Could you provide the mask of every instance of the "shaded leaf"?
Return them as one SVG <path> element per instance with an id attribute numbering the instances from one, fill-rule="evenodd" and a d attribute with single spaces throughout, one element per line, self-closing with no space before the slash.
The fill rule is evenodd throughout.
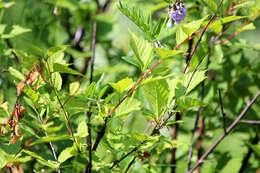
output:
<path id="1" fill-rule="evenodd" d="M 47 50 L 47 56 L 49 57 L 57 53 L 64 52 L 67 48 L 69 46 L 65 45 L 61 45 L 63 46 L 58 46 L 52 47 Z"/>
<path id="2" fill-rule="evenodd" d="M 93 98 L 96 88 L 96 83 L 94 82 L 92 82 L 88 87 L 85 93 L 85 97 L 88 97 Z"/>
<path id="3" fill-rule="evenodd" d="M 16 37 L 14 36 L 20 35 L 24 33 L 29 32 L 32 30 L 30 29 L 24 28 L 18 25 L 13 25 L 12 28 L 11 32 L 8 34 L 4 34 L 3 33 L 2 38 L 6 39 Z"/>
<path id="4" fill-rule="evenodd" d="M 49 160 L 47 161 L 43 158 L 37 154 L 28 150 L 25 150 L 25 149 L 21 151 L 33 157 L 34 158 L 36 158 L 38 162 L 44 165 L 54 169 L 57 168 L 56 163 L 53 161 L 49 161 Z"/>
<path id="5" fill-rule="evenodd" d="M 63 64 L 56 63 L 55 62 L 53 67 L 55 72 L 66 73 L 75 75 L 79 75 L 83 76 L 83 75 L 76 71 Z"/>
<path id="6" fill-rule="evenodd" d="M 66 134 L 61 135 L 61 134 L 57 135 L 54 135 L 44 136 L 39 139 L 35 140 L 32 144 L 33 145 L 41 143 L 45 143 L 47 142 L 54 141 L 67 140 L 72 138 L 68 135 Z"/>
<path id="7" fill-rule="evenodd" d="M 13 67 L 9 67 L 8 70 L 12 76 L 16 77 L 16 78 L 21 80 L 25 80 L 25 78 L 24 74 L 23 74 L 14 68 Z"/>

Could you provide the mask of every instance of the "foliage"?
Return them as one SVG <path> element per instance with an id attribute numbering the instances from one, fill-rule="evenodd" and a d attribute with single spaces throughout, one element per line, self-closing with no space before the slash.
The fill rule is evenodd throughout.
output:
<path id="1" fill-rule="evenodd" d="M 97 1 L 56 0 L 37 1 L 33 0 L 21 1 L 16 0 L 4 1 L 0 0 L 0 54 L 1 58 L 0 69 L 0 119 L 1 125 L 0 152 L 0 168 L 5 172 L 11 169 L 27 172 L 107 172 L 176 172 L 181 173 L 195 165 L 200 156 L 207 150 L 234 120 L 259 90 L 259 68 L 260 43 L 258 39 L 260 23 L 258 18 L 260 14 L 260 4 L 258 0 L 241 1 L 225 0 L 218 6 L 219 0 L 184 1 L 186 11 L 182 19 L 170 28 L 165 27 L 169 17 L 168 10 L 173 1 L 165 0 L 152 0 L 148 1 L 132 0 Z M 260 167 L 259 156 L 259 124 L 251 124 L 240 121 L 236 128 L 213 150 L 207 158 L 211 162 L 205 162 L 200 166 L 201 172 L 258 172 Z M 252 120 L 259 123 L 260 113 L 259 100 L 246 113 L 244 120 Z M 193 146 L 193 154 L 191 158 L 191 167 L 187 165 L 189 146 Z M 195 133 L 195 143 L 191 145 L 193 130 Z M 222 92 L 222 98 L 218 94 L 218 90 Z M 224 113 L 220 109 L 223 105 Z"/>

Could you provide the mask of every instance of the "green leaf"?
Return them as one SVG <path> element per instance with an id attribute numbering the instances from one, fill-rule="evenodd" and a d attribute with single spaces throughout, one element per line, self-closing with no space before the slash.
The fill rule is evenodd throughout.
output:
<path id="1" fill-rule="evenodd" d="M 115 90 L 121 94 L 121 93 L 131 87 L 131 85 L 133 82 L 134 81 L 130 78 L 126 78 L 124 79 L 123 79 L 119 81 L 116 83 L 111 82 L 109 83 L 113 88 Z"/>
<path id="2" fill-rule="evenodd" d="M 58 160 L 59 164 L 63 163 L 64 162 L 75 155 L 74 152 L 74 148 L 73 147 L 69 147 L 65 149 L 60 153 L 59 157 L 58 155 Z"/>
<path id="3" fill-rule="evenodd" d="M 158 54 L 161 59 L 164 59 L 172 57 L 179 54 L 183 52 L 184 51 L 178 50 L 169 50 L 162 48 L 155 48 L 156 53 Z"/>
<path id="4" fill-rule="evenodd" d="M 60 45 L 62 46 L 57 46 L 49 48 L 47 51 L 47 56 L 49 57 L 57 53 L 63 52 L 67 49 L 68 45 Z"/>
<path id="5" fill-rule="evenodd" d="M 238 29 L 237 32 L 242 32 L 246 30 L 255 30 L 256 28 L 253 23 L 249 23 L 251 24 L 248 24 L 243 27 Z"/>
<path id="6" fill-rule="evenodd" d="M 130 57 L 128 56 L 123 56 L 122 59 L 129 63 L 130 64 L 131 64 L 139 68 L 140 68 L 140 63 L 139 65 L 138 58 L 137 60 L 135 56 Z"/>
<path id="7" fill-rule="evenodd" d="M 221 32 L 223 28 L 223 26 L 220 20 L 218 20 L 214 22 L 208 27 L 215 32 L 217 34 Z M 205 21 L 204 25 L 206 26 L 207 23 Z"/>
<path id="8" fill-rule="evenodd" d="M 141 66 L 143 71 L 145 71 L 150 62 L 151 58 L 152 50 L 152 45 L 147 41 L 141 38 L 137 37 L 134 33 L 129 30 L 131 37 L 130 45 L 134 52 L 136 56 L 139 61 L 140 65 Z"/>
<path id="9" fill-rule="evenodd" d="M 60 73 L 56 72 L 55 72 L 53 73 L 52 74 L 52 80 L 54 87 L 58 90 L 56 91 L 60 91 L 62 86 L 62 79 Z"/>
<path id="10" fill-rule="evenodd" d="M 96 88 L 96 83 L 94 82 L 92 82 L 88 87 L 85 93 L 85 97 L 88 97 L 93 98 Z"/>
<path id="11" fill-rule="evenodd" d="M 98 94 L 98 99 L 101 99 L 104 95 L 108 88 L 108 86 L 105 86 Z"/>
<path id="12" fill-rule="evenodd" d="M 0 161 L 0 168 L 1 170 L 4 166 L 5 168 L 5 166 L 8 162 L 5 157 L 5 155 L 6 153 L 0 149 L 0 156 L 1 154 Z"/>
<path id="13" fill-rule="evenodd" d="M 141 10 L 136 8 L 130 8 L 125 5 L 122 4 L 120 0 L 119 3 L 119 7 L 118 5 L 119 10 L 133 22 L 145 33 L 149 36 L 147 37 L 151 37 L 150 33 L 151 29 L 151 16 L 145 16 Z"/>
<path id="14" fill-rule="evenodd" d="M 81 137 L 85 137 L 88 136 L 88 128 L 85 121 L 81 121 L 77 128 L 77 136 Z"/>
<path id="15" fill-rule="evenodd" d="M 194 108 L 198 108 L 198 107 L 203 105 L 199 99 L 193 98 L 186 96 L 182 96 L 176 99 L 176 104 L 177 102 L 178 108 L 176 109 L 181 110 L 186 110 Z"/>
<path id="16" fill-rule="evenodd" d="M 199 29 L 203 22 L 207 17 L 206 15 L 205 17 L 199 20 L 195 20 L 189 23 L 186 23 L 182 25 L 182 28 L 185 33 L 189 36 L 190 36 L 194 33 Z"/>
<path id="17" fill-rule="evenodd" d="M 146 84 L 142 87 L 143 94 L 155 111 L 156 115 L 159 116 L 164 112 L 164 110 L 166 107 L 168 99 L 169 92 L 168 87 L 168 85 L 165 79 L 161 80 L 157 80 L 153 82 L 150 82 Z"/>
<path id="18" fill-rule="evenodd" d="M 28 150 L 23 149 L 22 152 L 23 152 L 33 157 L 34 158 L 36 158 L 38 162 L 44 165 L 54 169 L 57 168 L 56 163 L 53 161 L 48 160 L 47 162 L 44 158 L 43 158 L 35 153 Z"/>
<path id="19" fill-rule="evenodd" d="M 20 35 L 24 33 L 32 31 L 30 30 L 32 29 L 27 29 L 22 27 L 18 25 L 13 25 L 12 28 L 11 32 L 8 34 L 4 34 L 3 33 L 2 38 L 6 39 L 16 37 L 14 36 Z"/>
<path id="20" fill-rule="evenodd" d="M 35 140 L 32 144 L 33 145 L 41 143 L 45 143 L 47 142 L 54 141 L 67 140 L 72 138 L 68 135 L 66 134 L 60 134 L 58 135 L 54 135 L 44 136 L 39 139 Z"/>
<path id="21" fill-rule="evenodd" d="M 80 83 L 78 82 L 75 82 L 71 83 L 69 87 L 70 95 L 72 95 L 76 94 L 79 89 L 80 85 Z"/>
<path id="22" fill-rule="evenodd" d="M 238 4 L 233 7 L 234 9 L 244 7 L 251 5 L 255 4 L 254 3 L 253 1 L 244 1 L 246 2 L 242 2 Z"/>
<path id="23" fill-rule="evenodd" d="M 183 95 L 186 88 L 187 87 L 192 75 L 192 72 L 191 72 L 187 74 L 184 74 L 181 76 L 175 78 L 171 80 L 168 80 L 169 90 L 170 90 L 169 95 L 168 105 L 170 105 L 172 100 L 176 95 L 176 97 L 180 97 Z M 205 72 L 207 71 L 197 71 L 193 76 L 193 77 L 190 83 L 185 95 L 186 95 L 190 92 L 199 84 L 204 80 L 206 79 Z"/>
<path id="24" fill-rule="evenodd" d="M 210 9 L 214 11 L 212 12 L 216 12 L 217 10 L 217 4 L 213 1 L 215 0 L 202 0 L 210 7 Z"/>
<path id="25" fill-rule="evenodd" d="M 39 98 L 39 94 L 29 86 L 27 84 L 24 89 L 23 90 L 23 91 L 31 100 L 34 104 L 36 104 Z"/>
<path id="26" fill-rule="evenodd" d="M 186 95 L 191 91 L 199 84 L 207 78 L 205 75 L 205 71 L 206 73 L 205 69 L 204 71 L 196 71 L 190 83 L 185 95 Z M 187 87 L 190 80 L 193 72 L 191 72 L 187 74 L 182 77 L 183 82 L 182 80 L 182 82 L 185 87 Z"/>
<path id="27" fill-rule="evenodd" d="M 229 17 L 225 17 L 221 19 L 222 24 L 223 23 L 227 23 L 230 22 L 244 18 L 248 17 L 246 16 L 227 16 Z"/>
<path id="28" fill-rule="evenodd" d="M 188 36 L 184 31 L 182 27 L 183 24 L 179 24 L 178 26 L 177 24 L 176 37 L 176 41 L 177 45 L 181 44 Z"/>
<path id="29" fill-rule="evenodd" d="M 66 73 L 75 75 L 79 75 L 83 76 L 83 75 L 76 71 L 63 64 L 56 63 L 55 62 L 53 67 L 55 72 Z"/>
<path id="30" fill-rule="evenodd" d="M 8 8 L 16 4 L 14 3 L 16 2 L 0 2 L 0 8 Z"/>
<path id="31" fill-rule="evenodd" d="M 23 66 L 24 67 L 28 69 L 28 70 L 32 68 L 36 63 L 38 59 L 38 58 L 32 55 L 29 55 L 24 52 L 20 50 L 16 50 L 18 49 L 14 50 L 14 51 L 17 55 Z"/>
<path id="32" fill-rule="evenodd" d="M 116 115 L 119 116 L 125 116 L 130 113 L 136 110 L 140 110 L 141 102 L 135 99 L 131 98 L 127 98 L 124 102 L 120 104 L 118 108 L 116 110 Z"/>
<path id="33" fill-rule="evenodd" d="M 20 72 L 12 67 L 9 67 L 8 70 L 12 76 L 16 77 L 16 78 L 21 80 L 25 80 L 25 76 Z"/>
<path id="34" fill-rule="evenodd" d="M 1 36 L 4 32 L 6 27 L 6 24 L 0 24 L 0 34 Z"/>

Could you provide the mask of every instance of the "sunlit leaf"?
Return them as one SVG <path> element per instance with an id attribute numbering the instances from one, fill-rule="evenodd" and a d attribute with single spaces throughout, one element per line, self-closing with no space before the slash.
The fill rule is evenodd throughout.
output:
<path id="1" fill-rule="evenodd" d="M 129 88 L 133 82 L 134 81 L 130 78 L 127 78 L 123 79 L 119 81 L 116 83 L 111 82 L 109 83 L 114 89 L 115 90 L 120 93 L 121 93 Z"/>
<path id="2" fill-rule="evenodd" d="M 123 103 L 122 102 L 118 108 L 117 107 L 116 114 L 118 116 L 123 116 L 128 114 L 136 110 L 140 110 L 141 102 L 135 99 L 129 98 L 127 98 Z"/>
<path id="3" fill-rule="evenodd" d="M 71 83 L 69 88 L 70 94 L 71 95 L 72 95 L 76 94 L 80 86 L 80 83 L 78 82 L 75 82 Z"/>
<path id="4" fill-rule="evenodd" d="M 130 45 L 134 52 L 136 57 L 137 57 L 141 66 L 143 70 L 147 70 L 146 69 L 149 64 L 151 59 L 152 49 L 152 44 L 147 41 L 141 38 L 136 36 L 134 33 L 129 30 L 131 37 Z"/>
<path id="5" fill-rule="evenodd" d="M 149 102 L 153 108 L 157 116 L 160 116 L 164 111 L 166 107 L 164 106 L 167 105 L 168 97 L 169 94 L 168 85 L 165 79 L 162 80 L 154 81 L 155 82 L 150 82 L 144 85 L 143 84 L 142 90 L 145 97 Z"/>
<path id="6" fill-rule="evenodd" d="M 77 129 L 77 135 L 80 137 L 84 137 L 88 136 L 88 129 L 87 125 L 85 121 L 81 121 L 78 126 Z"/>

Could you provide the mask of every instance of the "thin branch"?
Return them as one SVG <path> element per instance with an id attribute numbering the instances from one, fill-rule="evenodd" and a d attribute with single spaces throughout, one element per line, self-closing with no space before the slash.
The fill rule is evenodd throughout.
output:
<path id="1" fill-rule="evenodd" d="M 106 11 L 106 10 L 108 6 L 111 1 L 110 0 L 106 0 L 106 1 L 103 6 L 102 8 L 102 12 Z"/>
<path id="2" fill-rule="evenodd" d="M 207 157 L 216 147 L 231 131 L 239 122 L 244 116 L 252 105 L 256 102 L 257 99 L 260 95 L 260 91 L 258 91 L 254 98 L 251 100 L 239 115 L 236 120 L 234 120 L 232 124 L 227 128 L 226 133 L 223 133 L 216 141 L 203 155 L 196 163 L 188 172 L 188 173 L 192 173 L 199 165 L 203 163 L 203 162 Z"/>
<path id="3" fill-rule="evenodd" d="M 74 135 L 72 130 L 71 125 L 69 121 L 69 119 L 66 111 L 65 110 L 65 109 L 57 92 L 54 86 L 52 76 L 52 72 L 50 71 L 50 67 L 48 61 L 48 59 L 45 59 L 47 66 L 48 71 L 50 76 L 50 83 L 48 83 L 51 88 L 53 91 L 57 99 L 62 110 L 67 121 L 68 129 L 68 130 L 72 137 L 78 151 L 80 154 L 80 150 L 78 146 Z"/>
<path id="4" fill-rule="evenodd" d="M 195 141 L 195 134 L 198 128 L 198 124 L 200 116 L 202 112 L 202 106 L 200 106 L 197 112 L 197 114 L 193 130 L 192 131 L 192 135 L 191 144 L 189 150 L 188 156 L 187 167 L 186 172 L 190 169 L 191 163 L 192 154 L 194 141 Z M 201 88 L 200 102 L 201 101 L 202 101 L 204 97 L 204 90 L 205 84 L 203 81 Z"/>
<path id="5" fill-rule="evenodd" d="M 94 63 L 95 57 L 95 50 L 96 40 L 97 24 L 96 19 L 93 23 L 93 27 L 92 38 L 92 53 L 90 63 L 90 76 L 89 83 L 91 84 L 93 81 Z"/>
<path id="6" fill-rule="evenodd" d="M 223 106 L 222 98 L 220 89 L 218 89 L 219 103 L 220 103 L 222 118 L 223 124 L 224 132 L 226 132 L 226 128 L 225 117 L 226 114 L 225 114 Z"/>
<path id="7" fill-rule="evenodd" d="M 61 173 L 60 169 L 59 168 L 58 158 L 57 157 L 54 146 L 50 140 L 49 144 L 51 149 L 51 151 L 55 160 L 56 164 L 57 167 L 56 172 Z M 37 114 L 41 124 L 44 124 L 42 118 L 39 113 L 37 108 L 34 104 L 34 108 L 37 110 Z M 48 134 L 46 130 L 44 130 L 44 133 L 47 138 L 48 136 Z"/>
<path id="8" fill-rule="evenodd" d="M 175 172 L 176 162 L 176 147 L 175 147 L 171 149 L 171 166 L 172 164 L 171 169 L 171 173 L 175 173 L 176 171 Z M 174 141 L 177 139 L 178 131 L 179 124 L 177 122 L 175 125 L 174 123 L 172 139 Z M 176 121 L 180 120 L 181 118 L 181 116 L 179 112 L 177 112 L 176 115 Z"/>
<path id="9" fill-rule="evenodd" d="M 110 168 L 108 169 L 112 169 L 117 165 L 123 160 L 130 155 L 136 151 L 137 151 L 140 146 L 146 142 L 146 140 L 144 140 L 140 145 L 135 147 L 129 152 L 118 160 L 114 161 L 114 162 Z"/>
<path id="10" fill-rule="evenodd" d="M 90 103 L 89 107 L 89 111 L 87 112 L 88 122 L 88 136 L 86 138 L 86 142 L 88 146 L 87 148 L 89 151 L 89 161 L 87 162 L 85 172 L 87 173 L 91 173 L 92 167 L 92 135 L 91 122 L 90 124 L 91 119 L 92 111 L 91 113 L 92 104 Z M 97 27 L 97 23 L 95 19 L 93 23 L 92 40 L 92 53 L 90 61 L 90 73 L 89 86 L 93 81 L 94 65 L 95 59 L 95 55 L 96 39 Z"/>
<path id="11" fill-rule="evenodd" d="M 239 29 L 240 30 L 243 28 L 252 21 L 260 14 L 260 10 L 258 10 L 253 17 L 250 18 L 244 23 L 243 24 Z M 232 39 L 234 37 L 240 33 L 237 31 L 235 31 L 235 32 L 225 39 L 223 40 L 218 41 L 217 45 L 218 44 L 221 44 L 227 41 Z"/>
<path id="12" fill-rule="evenodd" d="M 95 151 L 97 148 L 103 136 L 104 136 L 107 124 L 107 122 L 110 116 L 106 116 L 105 121 L 104 119 L 104 123 L 101 129 L 98 133 L 96 140 L 92 149 L 92 151 Z"/>
<path id="13" fill-rule="evenodd" d="M 129 164 L 127 168 L 124 173 L 127 173 L 130 169 L 131 167 L 134 163 L 136 159 L 136 155 Z"/>
<path id="14" fill-rule="evenodd" d="M 254 124 L 258 124 L 256 125 L 260 124 L 260 121 L 254 120 L 241 120 L 240 123 Z"/>
<path id="15" fill-rule="evenodd" d="M 201 124 L 199 130 L 199 135 L 196 149 L 197 149 L 198 152 L 197 155 L 199 159 L 202 155 L 202 147 L 201 147 L 202 145 L 203 135 L 205 128 L 204 129 L 205 125 L 205 117 L 202 117 L 201 120 Z M 197 168 L 198 173 L 200 173 L 200 167 Z"/>
<path id="16" fill-rule="evenodd" d="M 191 145 L 189 150 L 188 161 L 188 165 L 186 171 L 190 169 L 191 164 L 191 160 L 193 152 L 193 148 L 195 136 L 195 132 L 196 132 L 198 128 L 198 124 L 202 111 L 202 106 L 200 106 L 198 110 L 195 123 L 194 128 L 192 132 L 192 136 Z M 202 139 L 205 123 L 205 118 L 204 116 L 201 120 L 201 126 L 199 129 L 199 135 L 197 145 L 198 156 L 200 157 L 201 155 L 202 150 L 201 147 Z M 211 37 L 209 44 L 208 57 L 208 59 L 206 67 L 206 77 L 208 74 L 208 70 L 210 62 L 210 58 L 212 54 L 212 47 L 214 39 L 214 37 Z M 205 81 L 203 81 L 201 87 L 200 101 L 202 101 L 204 97 L 205 93 Z M 200 169 L 198 167 L 198 173 L 200 172 Z"/>

